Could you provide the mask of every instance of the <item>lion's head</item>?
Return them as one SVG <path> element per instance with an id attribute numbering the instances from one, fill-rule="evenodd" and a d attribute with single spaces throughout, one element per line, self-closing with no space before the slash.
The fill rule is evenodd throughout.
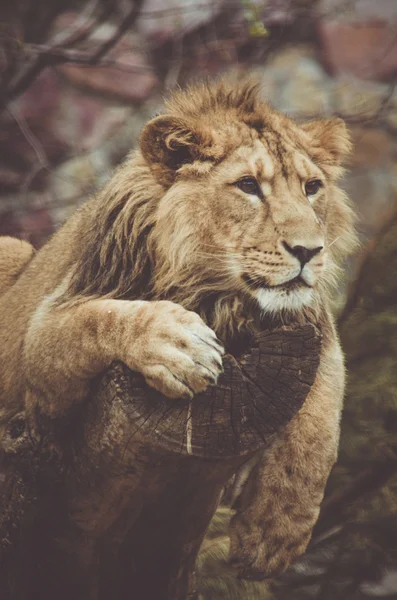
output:
<path id="1" fill-rule="evenodd" d="M 74 290 L 81 293 L 98 293 L 121 297 L 169 298 L 203 314 L 218 331 L 234 322 L 233 315 L 239 314 L 237 327 L 257 309 L 267 314 L 299 312 L 323 299 L 328 285 L 333 279 L 337 262 L 354 243 L 352 212 L 343 193 L 336 185 L 342 173 L 341 163 L 351 148 L 345 123 L 337 118 L 298 124 L 266 105 L 260 98 L 255 85 L 235 86 L 222 82 L 194 87 L 184 92 L 176 92 L 168 102 L 164 114 L 149 121 L 142 132 L 139 149 L 116 174 L 102 195 L 92 236 L 100 247 L 91 263 L 91 278 L 87 273 L 88 255 L 84 256 L 86 274 Z"/>

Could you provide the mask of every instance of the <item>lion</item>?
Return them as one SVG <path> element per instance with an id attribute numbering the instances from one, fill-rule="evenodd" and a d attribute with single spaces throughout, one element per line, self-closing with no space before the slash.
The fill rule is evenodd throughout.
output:
<path id="1" fill-rule="evenodd" d="M 0 236 L 0 293 L 14 283 L 21 273 L 27 264 L 32 258 L 35 252 L 33 246 L 26 241 L 6 236 Z"/>
<path id="2" fill-rule="evenodd" d="M 116 171 L 104 189 L 82 206 L 34 257 L 22 258 L 23 271 L 10 267 L 14 275 L 0 278 L 0 405 L 3 424 L 21 409 L 31 416 L 39 411 L 53 419 L 64 416 L 87 397 L 91 381 L 116 359 L 142 374 L 148 384 L 170 398 L 190 399 L 218 381 L 224 351 L 232 351 L 236 340 L 270 324 L 312 322 L 322 330 L 323 343 L 317 377 L 303 407 L 255 466 L 239 497 L 239 510 L 231 524 L 231 560 L 243 566 L 243 575 L 261 578 L 281 572 L 306 548 L 318 514 L 329 472 L 336 459 L 344 385 L 344 361 L 328 304 L 340 262 L 355 245 L 354 214 L 338 183 L 351 145 L 346 127 L 342 119 L 321 119 L 299 124 L 264 103 L 256 84 L 220 82 L 197 85 L 174 93 L 166 103 L 165 111 L 145 124 L 138 147 Z M 1 265 L 14 260 L 7 239 L 0 244 Z"/>

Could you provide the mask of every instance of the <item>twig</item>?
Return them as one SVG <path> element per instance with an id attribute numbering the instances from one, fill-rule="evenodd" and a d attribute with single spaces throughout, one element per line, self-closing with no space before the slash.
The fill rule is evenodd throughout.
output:
<path id="1" fill-rule="evenodd" d="M 162 16 L 180 16 L 181 12 L 184 14 L 189 14 L 193 13 L 200 12 L 205 9 L 211 9 L 212 13 L 214 8 L 214 2 L 196 3 L 193 5 L 183 7 L 181 6 L 170 8 L 147 11 L 142 11 L 140 14 L 140 18 L 149 19 L 157 19 Z M 242 8 L 241 0 L 230 0 L 224 3 L 224 8 L 226 5 L 227 9 L 236 8 Z"/>
<path id="2" fill-rule="evenodd" d="M 183 31 L 176 36 L 173 42 L 173 59 L 174 59 L 171 63 L 171 67 L 166 76 L 165 81 L 165 89 L 173 89 L 178 83 L 178 81 L 183 62 Z"/>
<path id="3" fill-rule="evenodd" d="M 17 124 L 25 138 L 34 151 L 38 159 L 38 164 L 32 168 L 31 172 L 27 176 L 21 187 L 21 191 L 26 194 L 32 182 L 41 170 L 45 170 L 49 171 L 50 167 L 48 159 L 42 146 L 29 127 L 25 119 L 21 116 L 17 115 L 9 105 L 7 109 Z"/>
<path id="4" fill-rule="evenodd" d="M 5 106 L 8 102 L 16 97 L 29 87 L 43 69 L 52 65 L 70 60 L 67 56 L 69 51 L 62 46 L 49 44 L 46 51 L 39 54 L 30 64 L 15 83 L 7 90 L 3 90 L 0 99 L 0 106 Z M 110 38 L 98 46 L 95 51 L 90 54 L 85 52 L 84 61 L 85 64 L 93 65 L 98 63 L 117 43 L 138 18 L 143 0 L 135 0 L 130 11 Z M 91 33 L 91 26 L 84 32 L 84 36 Z M 80 32 L 80 39 L 81 39 L 82 32 Z M 106 18 L 103 14 L 101 18 Z M 79 37 L 76 33 L 78 40 Z"/>
<path id="5" fill-rule="evenodd" d="M 143 0 L 134 0 L 133 6 L 125 18 L 120 24 L 118 28 L 111 37 L 102 44 L 91 56 L 90 63 L 95 64 L 96 63 L 111 50 L 134 23 L 139 15 Z"/>
<path id="6" fill-rule="evenodd" d="M 44 169 L 49 168 L 49 163 L 43 148 L 37 139 L 32 132 L 23 116 L 20 116 L 15 112 L 11 106 L 7 106 L 7 110 L 16 122 L 25 138 L 34 151 L 37 157 L 41 167 Z"/>
<path id="7" fill-rule="evenodd" d="M 369 497 L 379 492 L 382 487 L 386 485 L 390 478 L 397 473 L 397 458 L 389 458 L 380 464 L 378 463 L 355 476 L 351 482 L 343 488 L 327 498 L 323 504 L 319 520 L 314 530 L 314 536 L 322 535 L 342 522 L 346 512 L 350 509 L 352 503 L 359 502 L 363 500 L 367 502 Z"/>
<path id="8" fill-rule="evenodd" d="M 338 540 L 337 548 L 333 556 L 332 561 L 323 577 L 322 577 L 319 589 L 315 597 L 315 600 L 326 600 L 332 597 L 332 585 L 334 577 L 337 573 L 343 559 L 343 543 L 345 540 L 346 534 L 344 531 Z"/>
<path id="9" fill-rule="evenodd" d="M 47 44 L 30 44 L 25 46 L 28 51 L 54 59 L 53 62 L 58 64 L 69 63 L 78 64 L 84 66 L 92 66 L 91 60 L 92 56 L 90 53 L 73 49 L 68 49 L 60 48 Z M 119 59 L 103 58 L 98 65 L 102 67 L 109 66 L 131 72 L 145 72 L 155 70 L 148 65 L 133 65 Z"/>
<path id="10" fill-rule="evenodd" d="M 71 177 L 67 177 L 58 173 L 53 171 L 44 149 L 42 145 L 30 128 L 24 117 L 17 114 L 11 106 L 6 106 L 7 110 L 15 121 L 20 129 L 21 132 L 30 146 L 31 146 L 37 156 L 38 162 L 28 175 L 21 188 L 21 192 L 27 192 L 30 185 L 33 180 L 40 171 L 44 170 L 50 173 L 54 173 L 57 178 L 66 182 L 76 184 L 76 179 Z M 81 195 L 70 200 L 62 202 L 63 206 L 70 204 L 75 204 L 77 200 L 82 197 Z M 88 188 L 82 187 L 82 194 L 88 195 L 93 191 Z M 33 213 L 36 209 L 32 206 L 29 210 Z"/>
<path id="11" fill-rule="evenodd" d="M 67 46 L 81 41 L 90 35 L 94 27 L 96 27 L 98 22 L 102 17 L 104 13 L 108 14 L 108 10 L 103 11 L 99 19 L 93 18 L 94 12 L 98 5 L 98 0 L 89 0 L 81 13 L 77 17 L 70 26 L 70 27 L 57 33 L 53 41 L 54 45 L 58 47 L 67 47 Z"/>
<path id="12" fill-rule="evenodd" d="M 47 65 L 45 57 L 39 55 L 36 60 L 32 61 L 30 65 L 25 70 L 14 85 L 7 90 L 3 90 L 0 99 L 0 106 L 4 107 L 6 103 L 12 100 L 29 87 L 39 74 Z"/>
<path id="13" fill-rule="evenodd" d="M 394 79 L 390 84 L 387 92 L 385 96 L 381 102 L 375 118 L 379 120 L 383 117 L 387 110 L 393 98 L 395 92 L 397 88 L 397 73 Z"/>
<path id="14" fill-rule="evenodd" d="M 357 303 L 362 293 L 362 286 L 361 284 L 363 276 L 367 269 L 368 265 L 372 259 L 374 252 L 374 244 L 371 243 L 367 245 L 361 260 L 357 276 L 355 278 L 350 288 L 344 308 L 338 319 L 338 328 L 340 329 L 350 316 L 357 306 Z M 397 213 L 394 206 L 386 215 L 383 221 L 383 225 L 375 241 L 375 247 L 383 237 L 390 230 L 394 227 L 397 219 Z"/>

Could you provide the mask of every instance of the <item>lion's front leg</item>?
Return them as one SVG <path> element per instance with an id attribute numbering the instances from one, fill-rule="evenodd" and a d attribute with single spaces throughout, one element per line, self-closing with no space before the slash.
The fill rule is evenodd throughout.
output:
<path id="1" fill-rule="evenodd" d="M 326 483 L 331 469 L 336 459 L 339 436 L 339 425 L 343 394 L 343 360 L 336 341 L 322 359 L 314 385 L 301 410 L 258 462 L 250 474 L 239 499 L 239 508 L 231 523 L 231 561 L 239 566 L 241 575 L 248 578 L 260 579 L 273 576 L 285 570 L 291 562 L 304 552 L 310 540 L 313 527 L 317 520 Z"/>
<path id="2" fill-rule="evenodd" d="M 176 304 L 166 301 L 147 302 L 106 299 L 95 299 L 69 306 L 57 306 L 55 295 L 44 300 L 33 317 L 24 343 L 24 370 L 31 404 L 39 405 L 41 410 L 52 417 L 66 412 L 72 404 L 86 397 L 92 379 L 116 360 L 123 362 L 131 369 L 142 373 L 148 384 L 171 398 L 189 398 L 215 384 L 222 367 L 223 348 L 215 334 L 196 313 L 188 311 Z"/>

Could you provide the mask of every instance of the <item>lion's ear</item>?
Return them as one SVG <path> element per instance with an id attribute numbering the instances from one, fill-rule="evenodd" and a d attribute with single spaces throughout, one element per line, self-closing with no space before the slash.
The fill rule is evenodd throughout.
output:
<path id="1" fill-rule="evenodd" d="M 176 117 L 166 115 L 157 117 L 147 123 L 142 132 L 140 140 L 140 146 L 143 156 L 152 168 L 159 174 L 163 173 L 166 178 L 172 180 L 177 170 L 184 164 L 190 163 L 199 158 L 199 149 L 200 141 L 198 135 L 190 129 L 184 121 Z"/>
<path id="2" fill-rule="evenodd" d="M 308 122 L 301 125 L 301 127 L 310 137 L 310 145 L 309 152 L 312 151 L 313 157 L 324 163 L 333 166 L 339 166 L 350 152 L 352 147 L 348 130 L 344 121 L 339 118 L 330 118 L 332 119 L 317 120 Z"/>

